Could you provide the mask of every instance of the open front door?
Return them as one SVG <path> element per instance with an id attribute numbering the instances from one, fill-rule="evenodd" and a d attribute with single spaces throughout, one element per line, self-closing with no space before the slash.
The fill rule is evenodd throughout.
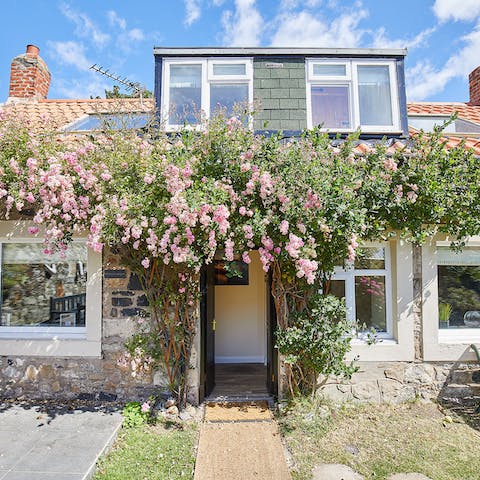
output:
<path id="1" fill-rule="evenodd" d="M 201 301 L 200 305 L 201 315 L 201 366 L 200 389 L 200 402 L 213 391 L 215 384 L 215 312 L 214 266 L 211 264 L 204 267 L 201 272 Z"/>
<path id="2" fill-rule="evenodd" d="M 274 299 L 271 290 L 271 272 L 266 278 L 267 285 L 266 292 L 267 320 L 266 318 L 267 326 L 267 387 L 270 394 L 274 397 L 278 397 L 278 352 L 275 346 L 275 332 L 277 325 L 276 313 Z"/>

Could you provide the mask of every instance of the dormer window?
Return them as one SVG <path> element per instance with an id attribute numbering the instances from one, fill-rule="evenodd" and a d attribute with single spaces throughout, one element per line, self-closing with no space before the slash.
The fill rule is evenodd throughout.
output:
<path id="1" fill-rule="evenodd" d="M 306 64 L 307 72 L 307 115 L 309 129 L 320 124 L 325 131 L 342 132 L 347 132 L 359 129 L 363 132 L 378 133 L 401 131 L 399 113 L 399 108 L 395 65 L 395 61 L 380 60 L 376 61 L 334 59 L 336 60 L 307 59 Z"/>
<path id="2" fill-rule="evenodd" d="M 253 75 L 252 60 L 248 58 L 236 59 L 200 59 L 168 59 L 164 61 L 162 97 L 162 118 L 166 121 L 167 129 L 174 130 L 186 125 L 198 125 L 201 121 L 202 114 L 209 118 L 217 109 L 225 109 L 227 116 L 234 115 L 235 105 L 250 104 L 253 99 Z"/>

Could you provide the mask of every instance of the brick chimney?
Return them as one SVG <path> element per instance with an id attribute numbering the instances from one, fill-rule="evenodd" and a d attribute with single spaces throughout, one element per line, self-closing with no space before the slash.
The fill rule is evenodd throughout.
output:
<path id="1" fill-rule="evenodd" d="M 475 69 L 469 74 L 469 83 L 470 99 L 469 104 L 472 105 L 480 106 L 480 66 Z"/>
<path id="2" fill-rule="evenodd" d="M 39 48 L 34 45 L 27 45 L 26 53 L 16 56 L 12 61 L 11 68 L 10 85 L 8 102 L 18 102 L 43 99 L 47 97 L 50 85 L 51 75 L 45 62 L 39 55 Z"/>

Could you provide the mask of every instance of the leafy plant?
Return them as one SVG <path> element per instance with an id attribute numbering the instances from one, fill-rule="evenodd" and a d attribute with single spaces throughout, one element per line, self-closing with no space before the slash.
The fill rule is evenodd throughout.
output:
<path id="1" fill-rule="evenodd" d="M 447 303 L 439 303 L 439 321 L 443 323 L 448 324 L 452 311 L 452 307 L 451 304 Z"/>
<path id="2" fill-rule="evenodd" d="M 128 402 L 123 409 L 122 414 L 124 418 L 123 425 L 127 428 L 137 427 L 143 425 L 154 422 L 154 416 L 152 415 L 151 398 L 150 400 L 142 404 L 139 402 Z"/>
<path id="3" fill-rule="evenodd" d="M 303 393 L 314 393 L 317 385 L 317 379 L 320 374 L 341 376 L 349 378 L 357 369 L 353 362 L 346 362 L 345 355 L 351 349 L 350 342 L 352 338 L 352 324 L 346 320 L 346 311 L 343 299 L 339 299 L 332 295 L 323 295 L 316 293 L 311 295 L 304 311 L 292 315 L 290 327 L 278 329 L 276 335 L 276 345 L 286 364 L 290 366 L 294 375 L 289 377 L 291 394 L 297 390 Z"/>

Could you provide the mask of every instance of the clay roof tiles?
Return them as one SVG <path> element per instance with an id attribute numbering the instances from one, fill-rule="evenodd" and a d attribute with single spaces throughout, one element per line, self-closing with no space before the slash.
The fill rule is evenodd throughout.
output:
<path id="1" fill-rule="evenodd" d="M 45 99 L 33 102 L 11 103 L 4 104 L 0 109 L 25 117 L 29 121 L 33 124 L 42 125 L 46 120 L 53 126 L 58 128 L 66 126 L 88 114 L 115 113 L 121 113 L 154 112 L 154 99 L 150 98 L 141 100 L 136 98 L 134 99 L 108 99 L 56 100 Z"/>

